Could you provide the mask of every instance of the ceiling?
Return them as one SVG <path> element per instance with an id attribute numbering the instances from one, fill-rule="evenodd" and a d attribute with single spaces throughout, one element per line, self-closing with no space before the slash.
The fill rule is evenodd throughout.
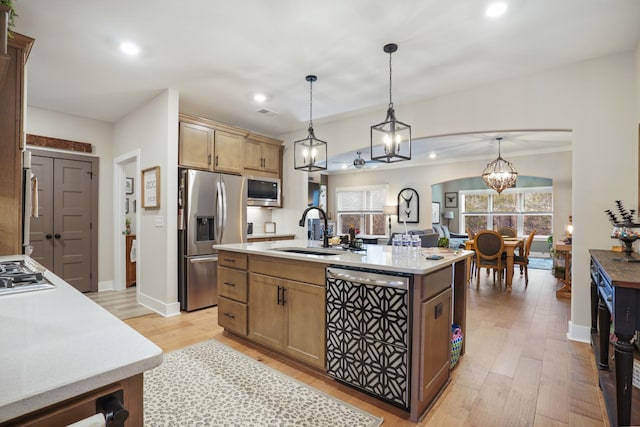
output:
<path id="1" fill-rule="evenodd" d="M 640 37 L 640 0 L 506 0 L 510 7 L 502 18 L 492 20 L 484 15 L 485 0 L 404 0 L 393 2 L 378 0 L 269 0 L 191 0 L 184 2 L 153 0 L 18 0 L 15 30 L 36 39 L 28 64 L 28 105 L 114 123 L 168 87 L 179 91 L 181 112 L 210 118 L 272 136 L 306 128 L 309 118 L 309 84 L 304 80 L 307 73 L 319 76 L 313 87 L 313 117 L 317 134 L 321 137 L 321 124 L 348 115 L 378 110 L 383 118 L 389 99 L 389 56 L 381 50 L 384 44 L 395 41 L 400 47 L 393 55 L 393 99 L 398 117 L 402 120 L 402 104 L 454 92 L 575 62 L 634 49 Z M 122 40 L 131 40 L 142 46 L 139 57 L 125 57 L 117 48 Z M 256 91 L 268 95 L 261 105 L 252 100 Z M 483 134 L 475 138 L 492 140 L 496 135 Z M 467 151 L 469 137 L 459 141 Z"/>

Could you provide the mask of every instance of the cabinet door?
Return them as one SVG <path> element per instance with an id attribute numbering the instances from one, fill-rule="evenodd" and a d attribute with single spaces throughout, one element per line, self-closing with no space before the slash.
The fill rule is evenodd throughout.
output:
<path id="1" fill-rule="evenodd" d="M 242 174 L 244 163 L 244 147 L 245 137 L 221 131 L 216 131 L 214 142 L 214 170 L 220 172 L 232 173 L 237 174 Z"/>
<path id="2" fill-rule="evenodd" d="M 430 401 L 437 393 L 448 377 L 450 362 L 451 328 L 451 306 L 452 296 L 451 289 L 448 289 L 421 304 L 420 317 L 421 334 L 420 351 L 419 397 L 420 402 Z"/>
<path id="3" fill-rule="evenodd" d="M 261 170 L 263 162 L 262 149 L 262 143 L 249 139 L 247 139 L 245 143 L 245 169 Z"/>
<path id="4" fill-rule="evenodd" d="M 283 280 L 252 273 L 249 277 L 249 338 L 255 341 L 276 349 L 282 350 L 284 346 L 284 332 L 285 312 L 281 303 L 278 304 L 280 289 L 283 285 Z"/>
<path id="5" fill-rule="evenodd" d="M 211 148 L 213 144 L 214 130 L 206 127 L 189 123 L 181 122 L 180 125 L 178 162 L 180 166 L 184 167 L 208 170 L 212 170 L 211 152 Z"/>
<path id="6" fill-rule="evenodd" d="M 275 145 L 269 144 L 262 144 L 263 169 L 266 171 L 278 174 L 280 169 L 280 147 Z"/>
<path id="7" fill-rule="evenodd" d="M 287 312 L 286 353 L 298 359 L 321 368 L 325 368 L 326 304 L 326 298 L 325 287 L 284 280 L 284 307 Z"/>

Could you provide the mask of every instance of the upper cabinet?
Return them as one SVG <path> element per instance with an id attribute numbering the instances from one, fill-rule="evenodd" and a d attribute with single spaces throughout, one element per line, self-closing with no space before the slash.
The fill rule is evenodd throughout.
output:
<path id="1" fill-rule="evenodd" d="M 282 155 L 281 148 L 281 141 L 254 134 L 250 134 L 247 138 L 245 145 L 245 162 L 244 167 L 246 175 L 254 175 L 276 177 L 280 177 L 281 173 L 281 159 Z"/>
<path id="2" fill-rule="evenodd" d="M 235 128 L 207 119 L 180 114 L 178 162 L 181 167 L 206 170 L 226 173 L 265 176 L 277 178 L 281 177 L 282 159 L 282 141 L 260 135 L 254 134 L 244 130 Z"/>
<path id="3" fill-rule="evenodd" d="M 179 165 L 183 167 L 242 175 L 244 167 L 244 145 L 246 136 L 249 132 L 229 127 L 211 120 L 180 114 L 180 127 L 178 161 Z"/>

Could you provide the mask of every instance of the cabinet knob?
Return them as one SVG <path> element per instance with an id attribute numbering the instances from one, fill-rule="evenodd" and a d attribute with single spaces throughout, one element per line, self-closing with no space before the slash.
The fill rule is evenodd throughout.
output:
<path id="1" fill-rule="evenodd" d="M 50 239 L 49 240 L 53 238 L 53 235 L 51 234 L 46 234 L 46 239 Z"/>
<path id="2" fill-rule="evenodd" d="M 60 239 L 61 237 L 61 235 L 57 233 L 53 236 L 57 239 Z"/>

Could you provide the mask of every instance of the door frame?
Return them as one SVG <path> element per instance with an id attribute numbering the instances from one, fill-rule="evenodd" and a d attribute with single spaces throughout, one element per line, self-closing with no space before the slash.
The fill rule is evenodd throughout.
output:
<path id="1" fill-rule="evenodd" d="M 134 177 L 139 178 L 140 174 L 140 164 L 141 150 L 137 149 L 114 158 L 113 191 L 113 227 L 114 233 L 113 237 L 114 259 L 114 290 L 126 290 L 126 282 L 125 249 L 123 243 L 123 231 L 126 217 L 125 210 L 125 185 L 126 179 L 125 166 L 132 162 L 135 162 L 135 168 Z M 140 215 L 141 209 L 136 209 L 135 216 L 135 222 L 137 226 L 136 233 L 136 243 L 137 259 L 139 259 L 140 247 L 140 243 L 142 235 L 140 227 Z M 140 269 L 138 265 L 136 267 L 136 301 L 139 301 L 140 289 Z M 139 179 L 134 179 L 134 185 L 140 185 Z M 140 203 L 136 203 L 140 207 Z"/>
<path id="2" fill-rule="evenodd" d="M 99 157 L 86 155 L 68 153 L 66 152 L 37 149 L 30 146 L 25 147 L 32 155 L 57 159 L 73 160 L 77 161 L 90 162 L 92 170 L 90 211 L 91 219 L 90 237 L 91 239 L 91 266 L 90 287 L 92 293 L 98 291 L 98 280 L 99 276 L 98 265 L 98 253 L 99 207 L 98 198 L 99 200 Z"/>

